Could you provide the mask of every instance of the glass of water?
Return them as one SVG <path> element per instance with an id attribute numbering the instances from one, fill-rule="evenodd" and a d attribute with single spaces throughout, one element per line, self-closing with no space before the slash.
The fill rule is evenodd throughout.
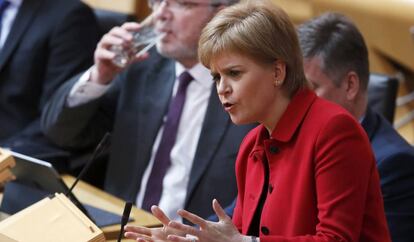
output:
<path id="1" fill-rule="evenodd" d="M 151 25 L 143 25 L 137 32 L 133 32 L 133 38 L 132 45 L 129 49 L 121 45 L 113 45 L 110 50 L 116 54 L 114 60 L 113 58 L 113 63 L 119 67 L 124 68 L 130 61 L 134 56 L 142 54 L 146 52 L 157 43 L 157 42 L 162 36 L 161 34 L 157 33 Z"/>

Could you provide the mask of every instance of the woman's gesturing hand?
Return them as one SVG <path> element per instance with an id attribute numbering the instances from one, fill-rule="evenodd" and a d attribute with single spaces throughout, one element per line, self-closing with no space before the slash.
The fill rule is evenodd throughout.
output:
<path id="1" fill-rule="evenodd" d="M 205 220 L 198 216 L 185 210 L 179 210 L 178 214 L 184 218 L 197 225 L 198 225 L 198 228 L 180 223 L 175 221 L 169 221 L 168 228 L 180 231 L 184 234 L 192 236 L 179 236 L 176 234 L 171 234 L 166 237 L 171 241 L 176 242 L 220 242 L 224 241 L 239 242 L 250 241 L 250 237 L 241 235 L 233 223 L 231 219 L 225 212 L 216 199 L 214 199 L 212 205 L 215 212 L 219 219 L 219 222 L 213 222 Z"/>
<path id="2" fill-rule="evenodd" d="M 169 241 L 167 237 L 172 234 L 179 236 L 186 236 L 181 231 L 170 228 L 168 225 L 171 221 L 165 214 L 158 206 L 152 206 L 151 209 L 153 215 L 158 218 L 163 225 L 163 227 L 155 228 L 149 228 L 137 226 L 133 226 L 129 225 L 125 226 L 125 237 L 129 239 L 133 239 L 139 242 L 164 242 Z"/>

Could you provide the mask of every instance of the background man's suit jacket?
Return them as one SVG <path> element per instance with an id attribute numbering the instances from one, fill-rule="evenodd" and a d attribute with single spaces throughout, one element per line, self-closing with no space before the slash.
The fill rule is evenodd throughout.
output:
<path id="1" fill-rule="evenodd" d="M 89 67 L 93 61 L 93 52 L 99 37 L 99 29 L 94 15 L 91 9 L 78 0 L 23 0 L 6 41 L 0 52 L 0 145 L 19 149 L 26 145 L 27 140 L 40 132 L 40 117 L 42 108 L 56 89 L 66 80 Z"/>
<path id="2" fill-rule="evenodd" d="M 379 172 L 386 216 L 392 239 L 393 242 L 414 241 L 414 150 L 396 131 L 384 118 L 374 111 L 368 108 L 362 125 L 367 133 L 369 137 L 376 159 L 377 165 Z"/>
<path id="3" fill-rule="evenodd" d="M 65 108 L 65 98 L 78 77 L 64 85 L 55 95 L 46 108 L 42 118 L 45 133 L 58 145 L 66 147 L 86 147 L 95 145 L 107 130 L 112 130 L 111 156 L 108 164 L 104 189 L 124 199 L 135 201 L 144 171 L 149 161 L 153 144 L 167 109 L 175 79 L 175 63 L 152 52 L 150 59 L 132 66 L 115 80 L 109 92 L 99 99 L 75 108 Z M 224 111 L 214 88 L 212 92 L 209 102 L 192 168 L 186 197 L 185 208 L 204 217 L 213 213 L 211 206 L 212 199 L 216 198 L 224 205 L 230 204 L 237 193 L 234 162 L 242 139 L 252 126 L 236 126 L 232 124 L 230 118 Z"/>

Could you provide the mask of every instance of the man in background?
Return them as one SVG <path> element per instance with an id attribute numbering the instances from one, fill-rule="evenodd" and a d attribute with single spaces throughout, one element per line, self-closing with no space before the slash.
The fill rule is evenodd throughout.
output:
<path id="1" fill-rule="evenodd" d="M 88 68 L 93 61 L 93 51 L 98 41 L 99 30 L 94 14 L 90 8 L 78 0 L 0 0 L 0 146 L 9 148 L 16 151 L 42 158 L 49 155 L 54 156 L 60 150 L 50 147 L 42 136 L 40 125 L 41 110 L 52 94 L 62 83 L 72 76 Z"/>
<path id="2" fill-rule="evenodd" d="M 163 35 L 154 49 L 149 52 L 149 58 L 137 57 L 125 69 L 112 64 L 116 56 L 111 47 L 115 45 L 130 46 L 132 39 L 131 32 L 138 31 L 141 26 L 135 23 L 128 23 L 113 29 L 101 39 L 95 52 L 95 64 L 88 72 L 71 80 L 58 90 L 44 111 L 42 122 L 46 135 L 57 144 L 63 147 L 81 148 L 94 146 L 101 139 L 105 132 L 112 132 L 110 156 L 107 168 L 104 189 L 109 192 L 126 200 L 135 201 L 136 205 L 147 210 L 157 203 L 171 219 L 178 219 L 177 209 L 184 208 L 205 217 L 213 213 L 211 206 L 212 198 L 216 198 L 224 205 L 231 203 L 237 192 L 234 170 L 234 165 L 240 142 L 252 126 L 235 126 L 224 111 L 219 100 L 209 71 L 198 62 L 197 52 L 198 42 L 202 29 L 211 18 L 222 8 L 239 0 L 149 0 L 149 4 L 153 11 L 154 28 Z"/>
<path id="3" fill-rule="evenodd" d="M 305 74 L 318 96 L 325 98 L 342 106 L 350 112 L 356 119 L 360 121 L 370 140 L 375 155 L 380 176 L 385 209 L 388 225 L 394 242 L 409 241 L 414 241 L 414 150 L 396 131 L 386 119 L 367 106 L 367 89 L 369 77 L 368 51 L 362 36 L 354 24 L 347 17 L 334 13 L 328 13 L 309 21 L 299 26 L 298 31 L 301 46 L 304 58 L 304 64 Z"/>

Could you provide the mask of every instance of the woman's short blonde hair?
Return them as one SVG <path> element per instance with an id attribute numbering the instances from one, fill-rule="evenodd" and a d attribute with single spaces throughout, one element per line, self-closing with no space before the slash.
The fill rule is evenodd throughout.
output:
<path id="1" fill-rule="evenodd" d="M 289 96 L 293 95 L 299 89 L 307 85 L 304 75 L 302 57 L 297 35 L 295 28 L 287 15 L 284 11 L 268 1 L 253 0 L 240 3 L 226 8 L 220 11 L 207 25 L 203 30 L 199 43 L 199 48 L 198 52 L 201 63 L 209 68 L 213 58 L 224 52 L 233 52 L 247 56 L 265 64 L 280 60 L 286 64 L 286 79 L 284 80 L 283 87 Z"/>

